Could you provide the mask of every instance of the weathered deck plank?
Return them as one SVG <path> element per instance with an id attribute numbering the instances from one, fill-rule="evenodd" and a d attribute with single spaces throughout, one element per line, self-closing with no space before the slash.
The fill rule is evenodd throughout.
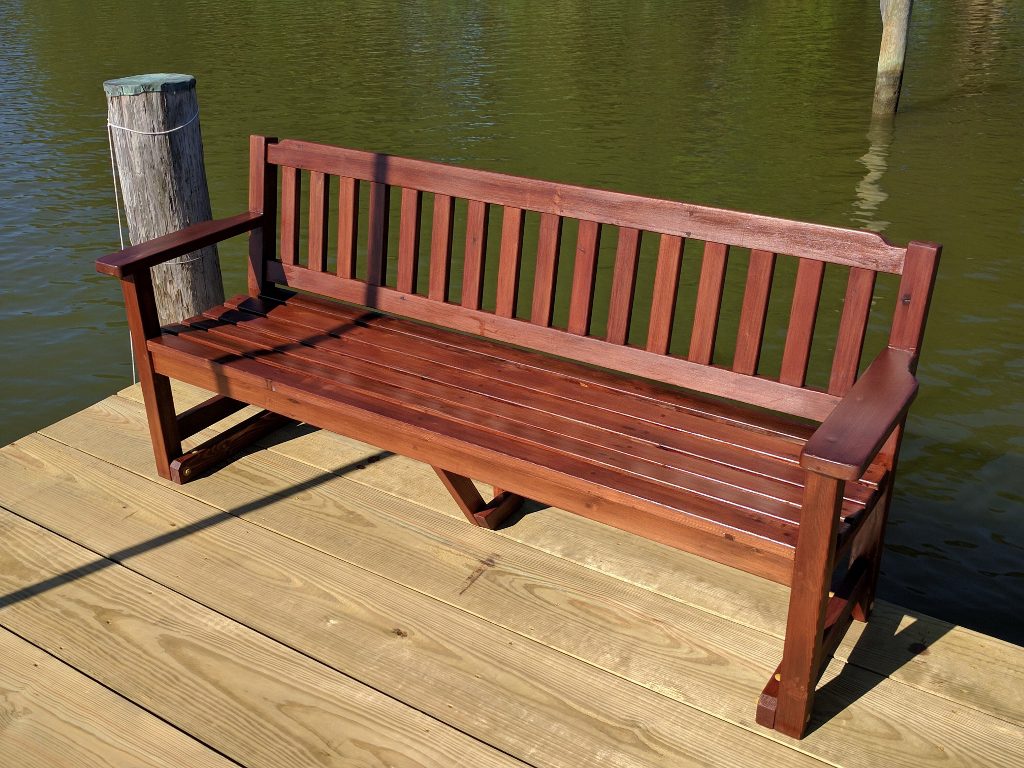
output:
<path id="1" fill-rule="evenodd" d="M 145 768 L 229 768 L 236 764 L 8 631 L 0 628 L 0 765 L 16 765 L 8 759 L 16 755 L 18 768 L 83 768 L 90 766 Z"/>
<path id="2" fill-rule="evenodd" d="M 0 624 L 245 766 L 272 768 L 347 765 L 389 765 L 388 756 L 402 755 L 409 765 L 448 767 L 464 759 L 484 765 L 512 767 L 521 763 L 390 699 L 188 599 L 0 507 L 0 588 L 6 596 L 0 615 Z M 43 503 L 60 502 L 88 525 L 80 500 L 65 489 L 52 496 L 37 497 Z M 155 518 L 149 510 L 126 505 L 120 516 L 146 518 L 156 529 L 173 532 L 174 522 Z M 0 753 L 0 764 L 11 765 L 13 753 Z M 216 579 L 219 574 L 207 569 L 202 577 Z M 78 466 L 73 460 L 64 469 L 74 473 Z M 183 758 L 171 764 L 193 765 Z"/>
<path id="3" fill-rule="evenodd" d="M 506 628 L 743 727 L 751 727 L 746 711 L 763 683 L 764 670 L 779 653 L 778 638 L 539 552 L 507 538 L 503 539 L 445 517 L 426 515 L 421 507 L 328 476 L 284 457 L 261 451 L 180 490 L 219 509 L 251 509 L 246 518 Z M 972 734 L 987 732 L 1009 756 L 1024 748 L 1018 733 L 984 714 L 963 711 L 944 700 L 857 667 L 837 664 L 830 671 L 820 700 L 822 713 L 839 712 L 830 723 L 801 742 L 801 749 L 837 765 L 910 764 L 943 760 L 973 765 L 978 756 L 956 729 L 935 724 L 969 721 Z M 138 406 L 112 399 L 46 430 L 51 436 L 145 474 L 150 463 L 144 427 L 135 428 Z M 301 498 L 289 499 L 287 489 L 297 484 L 304 489 Z M 998 766 L 1001 758 L 995 753 L 984 756 Z"/>
<path id="4" fill-rule="evenodd" d="M 788 591 L 778 585 L 556 509 L 544 508 L 519 520 L 498 534 L 749 627 L 782 640 L 784 632 Z M 879 600 L 870 625 L 854 622 L 836 653 L 838 659 L 1024 727 L 1024 651 L 1004 642 Z M 269 450 L 329 472 L 350 465 L 345 478 L 395 495 L 460 520 L 460 514 L 430 468 L 401 456 L 390 456 L 386 462 L 366 461 L 379 452 L 374 448 L 329 432 L 303 430 L 302 439 L 271 441 Z M 206 396 L 205 391 L 176 383 L 175 396 L 182 408 Z M 137 386 L 120 392 L 122 397 L 142 402 Z M 679 569 L 685 569 L 686 578 L 678 577 Z"/>
<path id="5" fill-rule="evenodd" d="M 804 754 L 679 703 L 440 602 L 186 496 L 175 487 L 142 477 L 42 436 L 30 436 L 0 451 L 0 504 L 103 555 L 122 559 L 135 571 L 253 629 L 524 761 L 543 766 L 746 766 L 764 761 L 785 766 L 821 765 Z M 243 517 L 289 496 L 315 509 L 318 479 L 299 483 L 233 511 Z M 3 482 L 2 477 L 20 476 L 18 484 Z"/>

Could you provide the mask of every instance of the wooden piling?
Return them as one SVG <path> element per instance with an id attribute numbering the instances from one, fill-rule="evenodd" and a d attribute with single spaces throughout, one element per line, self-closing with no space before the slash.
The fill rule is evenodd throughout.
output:
<path id="1" fill-rule="evenodd" d="M 880 9 L 883 27 L 877 71 L 873 107 L 873 113 L 877 115 L 890 115 L 896 113 L 901 90 L 910 18 L 913 0 L 880 0 Z"/>
<path id="2" fill-rule="evenodd" d="M 125 77 L 104 82 L 113 152 L 131 243 L 135 244 L 212 218 L 211 208 L 204 163 L 195 78 L 189 75 L 160 73 Z M 223 284 L 215 245 L 152 268 L 160 324 L 174 323 L 224 301 Z"/>

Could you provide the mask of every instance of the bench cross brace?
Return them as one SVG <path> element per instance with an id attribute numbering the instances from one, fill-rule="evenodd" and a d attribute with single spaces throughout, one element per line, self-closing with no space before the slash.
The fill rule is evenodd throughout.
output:
<path id="1" fill-rule="evenodd" d="M 524 500 L 522 496 L 495 488 L 494 498 L 489 502 L 485 502 L 473 483 L 469 478 L 434 466 L 434 469 L 441 481 L 452 496 L 468 520 L 475 525 L 493 530 L 497 528 L 502 522 L 519 509 Z"/>

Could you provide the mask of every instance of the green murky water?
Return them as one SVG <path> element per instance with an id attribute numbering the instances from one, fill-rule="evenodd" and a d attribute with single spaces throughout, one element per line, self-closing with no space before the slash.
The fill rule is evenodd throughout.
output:
<path id="1" fill-rule="evenodd" d="M 142 72 L 179 71 L 197 75 L 214 214 L 231 214 L 245 207 L 246 135 L 256 133 L 303 138 L 884 232 L 892 240 L 938 239 L 946 248 L 921 366 L 922 392 L 910 419 L 884 569 L 882 595 L 903 605 L 1023 643 L 1024 543 L 1024 397 L 1024 269 L 1024 6 L 1008 0 L 916 2 L 902 111 L 893 130 L 868 130 L 879 27 L 876 3 L 646 2 L 317 2 L 30 2 L 0 2 L 0 315 L 0 445 L 112 393 L 130 380 L 127 336 L 117 285 L 93 273 L 93 258 L 118 244 L 104 126 L 103 79 Z M 229 287 L 241 286 L 241 263 L 227 252 Z"/>

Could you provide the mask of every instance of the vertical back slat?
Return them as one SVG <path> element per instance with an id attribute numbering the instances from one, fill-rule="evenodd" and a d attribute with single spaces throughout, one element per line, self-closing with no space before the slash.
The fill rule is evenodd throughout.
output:
<path id="1" fill-rule="evenodd" d="M 328 178 L 324 173 L 316 171 L 310 171 L 309 213 L 308 242 L 308 268 L 320 272 L 326 271 L 327 265 L 328 231 L 328 218 L 327 213 L 328 207 L 329 187 Z"/>
<path id="2" fill-rule="evenodd" d="M 666 354 L 669 349 L 678 293 L 678 287 L 684 241 L 681 237 L 662 234 L 660 240 L 651 306 L 646 350 L 659 354 Z"/>
<path id="3" fill-rule="evenodd" d="M 688 357 L 690 361 L 708 365 L 713 361 L 715 341 L 717 334 L 729 248 L 727 244 L 709 241 L 705 243 L 696 301 L 694 320 L 691 336 Z"/>
<path id="4" fill-rule="evenodd" d="M 582 335 L 589 335 L 593 306 L 597 260 L 600 244 L 601 225 L 590 220 L 580 220 L 575 254 L 573 278 L 567 329 L 571 333 Z"/>
<path id="5" fill-rule="evenodd" d="M 555 214 L 541 214 L 538 238 L 538 243 L 531 314 L 531 323 L 550 327 L 553 310 L 555 294 L 554 280 L 557 270 L 562 223 L 561 217 Z"/>
<path id="6" fill-rule="evenodd" d="M 923 337 L 928 310 L 934 285 L 936 272 L 942 248 L 935 243 L 910 242 L 907 249 L 890 336 L 889 345 L 894 348 L 906 350 L 918 354 Z"/>
<path id="7" fill-rule="evenodd" d="M 417 281 L 421 224 L 422 194 L 418 189 L 402 188 L 401 193 L 398 262 L 398 271 L 396 285 L 398 291 L 411 294 L 416 292 Z"/>
<path id="8" fill-rule="evenodd" d="M 449 195 L 435 194 L 431 236 L 431 247 L 428 297 L 433 300 L 448 301 L 448 287 L 450 266 L 454 203 L 454 199 Z"/>
<path id="9" fill-rule="evenodd" d="M 479 309 L 482 303 L 484 259 L 487 241 L 488 205 L 482 201 L 471 200 L 468 202 L 467 221 L 461 302 L 462 306 L 472 309 Z"/>
<path id="10" fill-rule="evenodd" d="M 800 258 L 796 278 L 779 379 L 781 383 L 802 387 L 805 383 L 809 357 L 817 315 L 825 266 L 825 262 L 816 259 Z"/>
<path id="11" fill-rule="evenodd" d="M 843 396 L 850 388 L 856 379 L 861 359 L 877 272 L 869 269 L 853 267 L 849 271 L 848 280 L 828 388 L 828 393 Z"/>
<path id="12" fill-rule="evenodd" d="M 497 315 L 510 318 L 515 316 L 519 287 L 520 266 L 525 216 L 522 209 L 513 207 L 505 207 L 503 214 L 498 276 L 497 281 L 495 311 Z"/>
<path id="13" fill-rule="evenodd" d="M 277 166 L 267 162 L 267 145 L 276 141 L 273 137 L 250 136 L 249 210 L 260 211 L 265 215 L 262 226 L 249 234 L 248 290 L 250 295 L 258 296 L 270 287 L 266 277 L 266 260 L 274 258 L 276 243 L 277 209 Z"/>
<path id="14" fill-rule="evenodd" d="M 342 176 L 339 181 L 337 260 L 336 269 L 338 276 L 350 279 L 355 277 L 355 269 L 357 249 L 358 231 L 359 180 Z"/>
<path id="15" fill-rule="evenodd" d="M 296 265 L 299 249 L 299 221 L 301 186 L 301 181 L 298 169 L 286 166 L 281 166 L 282 178 L 280 252 L 280 259 L 285 264 Z"/>
<path id="16" fill-rule="evenodd" d="M 628 338 L 630 319 L 632 311 L 636 277 L 641 238 L 640 231 L 632 228 L 620 227 L 613 274 L 609 307 L 606 340 L 616 344 L 624 344 Z"/>
<path id="17" fill-rule="evenodd" d="M 371 285 L 384 285 L 386 277 L 387 241 L 388 233 L 390 188 L 385 184 L 371 181 L 368 222 L 368 238 L 367 253 L 368 257 L 367 282 Z"/>
<path id="18" fill-rule="evenodd" d="M 759 361 L 770 292 L 774 271 L 776 255 L 771 252 L 755 249 L 751 251 L 741 312 L 733 365 L 733 371 L 750 375 L 755 375 Z"/>

